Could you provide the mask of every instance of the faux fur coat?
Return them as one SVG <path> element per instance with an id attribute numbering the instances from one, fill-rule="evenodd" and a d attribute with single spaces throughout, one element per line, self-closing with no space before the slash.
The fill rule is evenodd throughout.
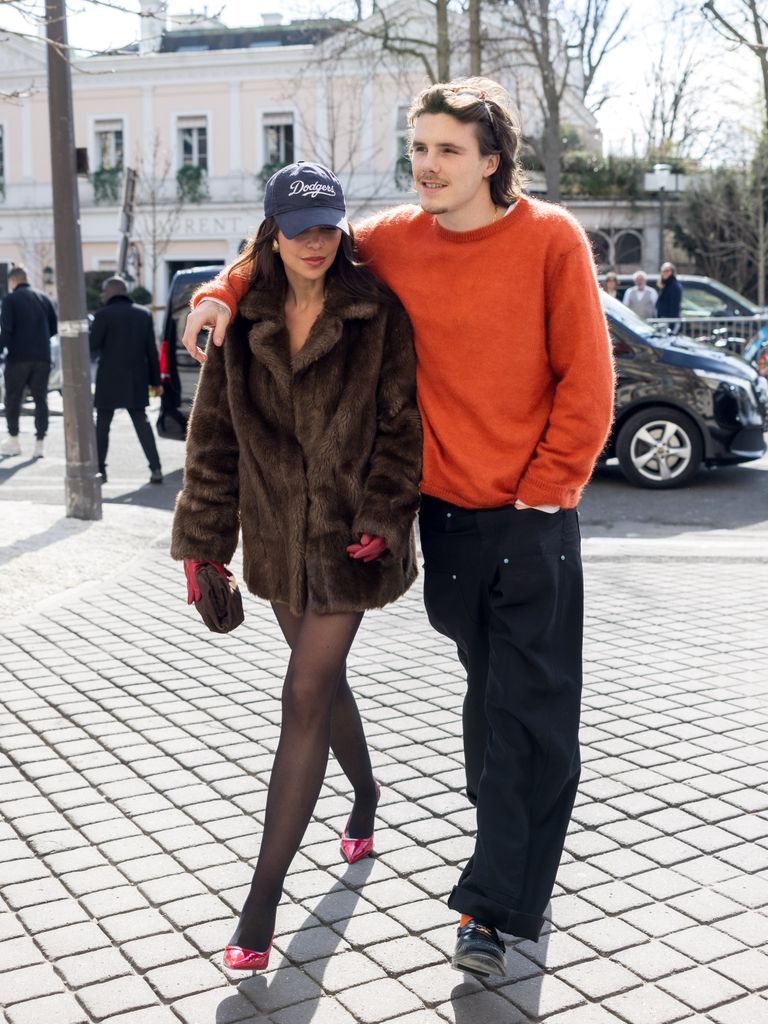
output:
<path id="1" fill-rule="evenodd" d="M 301 350 L 291 359 L 282 298 L 254 289 L 244 297 L 221 348 L 209 345 L 188 427 L 184 487 L 177 500 L 171 548 L 172 557 L 230 562 L 242 530 L 244 577 L 248 590 L 261 597 L 286 604 L 298 615 L 307 607 L 322 613 L 356 611 L 383 606 L 404 593 L 417 574 L 413 522 L 418 507 L 422 444 L 421 425 L 415 399 L 415 360 L 410 322 L 401 305 L 345 299 L 331 285 L 322 311 Z M 389 550 L 381 559 L 367 563 L 350 558 L 345 549 L 365 532 L 385 537 Z"/>

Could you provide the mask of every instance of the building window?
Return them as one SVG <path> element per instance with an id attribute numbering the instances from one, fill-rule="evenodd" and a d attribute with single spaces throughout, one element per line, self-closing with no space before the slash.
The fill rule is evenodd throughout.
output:
<path id="1" fill-rule="evenodd" d="M 615 241 L 615 260 L 617 264 L 624 265 L 632 264 L 640 266 L 642 263 L 642 245 L 640 237 L 636 233 L 627 231 L 619 235 Z"/>
<path id="2" fill-rule="evenodd" d="M 95 143 L 96 168 L 100 170 L 123 169 L 123 124 L 121 120 L 97 120 L 94 125 Z"/>
<path id="3" fill-rule="evenodd" d="M 282 113 L 278 114 L 265 114 L 263 118 L 264 160 L 265 165 L 276 169 L 294 162 L 294 130 L 293 115 L 289 113 Z"/>
<path id="4" fill-rule="evenodd" d="M 412 186 L 411 164 L 409 154 L 409 132 L 407 120 L 408 106 L 399 106 L 397 110 L 396 123 L 396 146 L 394 175 L 396 188 L 401 191 L 408 191 Z"/>
<path id="5" fill-rule="evenodd" d="M 178 119 L 179 150 L 180 157 L 179 162 L 179 167 L 196 167 L 205 171 L 208 167 L 207 136 L 207 121 L 205 116 L 185 116 Z"/>

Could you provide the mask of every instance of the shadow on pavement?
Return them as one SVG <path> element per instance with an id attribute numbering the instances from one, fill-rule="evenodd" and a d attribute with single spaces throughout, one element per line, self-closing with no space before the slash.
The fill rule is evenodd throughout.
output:
<path id="1" fill-rule="evenodd" d="M 31 466 L 36 464 L 39 460 L 29 457 L 12 466 L 7 465 L 8 460 L 18 458 L 18 456 L 0 456 L 0 485 L 11 479 L 16 473 Z"/>
<path id="2" fill-rule="evenodd" d="M 475 1024 L 482 1019 L 492 1024 L 505 1024 L 509 1021 L 517 1021 L 518 1017 L 508 1002 L 504 1007 L 493 997 L 488 1005 L 486 994 L 500 988 L 515 985 L 515 1005 L 529 1018 L 537 1020 L 544 1015 L 540 1014 L 541 990 L 546 968 L 530 961 L 517 951 L 518 937 L 503 936 L 507 944 L 508 976 L 485 981 L 466 973 L 464 983 L 459 983 L 451 992 L 450 999 L 453 1009 L 455 1024 Z M 535 946 L 537 960 L 546 965 L 547 953 L 551 932 L 547 931 L 541 935 Z M 503 1017 L 497 1014 L 498 1009 L 504 1013 Z M 525 942 L 528 949 L 533 945 L 529 942 Z M 473 986 L 482 985 L 480 991 Z M 510 946 L 510 939 L 516 944 Z M 534 972 L 529 974 L 528 967 Z"/>
<path id="3" fill-rule="evenodd" d="M 37 534 L 11 545 L 0 548 L 0 565 L 6 565 L 15 559 L 34 551 L 39 551 L 62 540 L 62 527 L 66 529 L 69 536 L 81 533 L 93 526 L 93 521 L 88 521 L 62 517 L 46 529 Z"/>
<path id="4" fill-rule="evenodd" d="M 329 918 L 328 912 L 342 890 L 349 892 L 354 896 L 345 907 L 345 917 L 351 917 L 366 879 L 373 869 L 374 863 L 370 858 L 364 865 L 355 866 L 356 888 L 344 890 L 336 888 L 323 897 L 310 913 L 305 923 L 300 925 L 284 952 L 284 959 L 301 971 L 306 958 L 301 955 L 307 929 L 314 927 L 313 921 L 318 919 L 326 930 L 337 937 L 337 945 L 343 938 L 328 926 Z M 295 977 L 282 969 L 270 974 L 254 974 L 239 984 L 238 989 L 255 1005 L 259 1012 L 267 1014 L 284 1006 L 280 993 L 282 986 L 296 986 Z M 323 993 L 291 1007 L 291 1024 L 311 1024 L 317 1011 L 318 1001 L 323 998 Z M 216 1020 L 222 1024 L 231 1019 L 226 1016 L 227 999 L 223 1001 L 217 1012 Z M 324 950 L 324 958 L 332 956 L 334 949 L 330 947 Z M 312 973 L 312 979 L 322 986 L 322 977 Z M 343 875 L 339 882 L 345 881 Z"/>
<path id="5" fill-rule="evenodd" d="M 178 469 L 164 476 L 163 483 L 159 485 L 147 483 L 132 491 L 112 497 L 103 498 L 103 504 L 123 504 L 172 511 L 174 507 L 177 494 L 182 489 L 183 473 L 182 469 Z"/>

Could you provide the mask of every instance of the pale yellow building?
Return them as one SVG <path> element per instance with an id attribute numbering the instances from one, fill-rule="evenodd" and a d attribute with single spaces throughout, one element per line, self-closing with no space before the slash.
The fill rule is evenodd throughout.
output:
<path id="1" fill-rule="evenodd" d="M 265 16 L 263 25 L 232 30 L 211 19 L 169 25 L 158 0 L 144 0 L 140 42 L 119 53 L 73 60 L 76 147 L 87 150 L 90 175 L 78 180 L 85 271 L 107 271 L 115 269 L 120 214 L 119 203 L 124 167 L 136 167 L 140 177 L 128 270 L 135 282 L 150 290 L 158 307 L 164 303 L 170 276 L 184 266 L 229 261 L 260 220 L 263 185 L 272 169 L 294 159 L 318 159 L 334 167 L 345 185 L 353 219 L 383 206 L 409 201 L 409 174 L 404 155 L 407 106 L 412 95 L 427 82 L 423 61 L 382 51 L 381 42 L 368 34 L 375 25 L 358 26 L 324 20 L 284 23 L 279 15 Z M 0 292 L 4 290 L 4 274 L 13 263 L 26 264 L 36 285 L 55 290 L 45 43 L 9 37 L 0 44 L 0 124 Z M 418 38 L 428 39 L 433 30 L 434 8 L 426 3 L 383 3 L 386 13 Z M 487 71 L 506 83 L 521 104 L 525 131 L 535 131 L 536 110 L 524 81 L 514 77 L 503 65 Z M 578 90 L 566 94 L 567 116 L 590 146 L 600 148 L 596 121 L 577 98 Z M 452 75 L 466 73 L 466 55 L 459 45 L 453 51 Z M 458 18 L 452 26 L 458 38 L 466 39 L 466 25 Z"/>

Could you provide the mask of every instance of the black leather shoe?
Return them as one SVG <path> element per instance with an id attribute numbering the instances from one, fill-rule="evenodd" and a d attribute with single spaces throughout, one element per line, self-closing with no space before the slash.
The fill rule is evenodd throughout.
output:
<path id="1" fill-rule="evenodd" d="M 162 471 L 159 469 L 151 470 L 150 483 L 155 484 L 163 484 L 163 478 Z"/>
<path id="2" fill-rule="evenodd" d="M 504 945 L 494 927 L 478 922 L 473 918 L 457 931 L 457 941 L 451 964 L 454 969 L 467 972 L 482 977 L 486 977 L 491 975 L 502 976 L 506 975 L 506 954 Z"/>

